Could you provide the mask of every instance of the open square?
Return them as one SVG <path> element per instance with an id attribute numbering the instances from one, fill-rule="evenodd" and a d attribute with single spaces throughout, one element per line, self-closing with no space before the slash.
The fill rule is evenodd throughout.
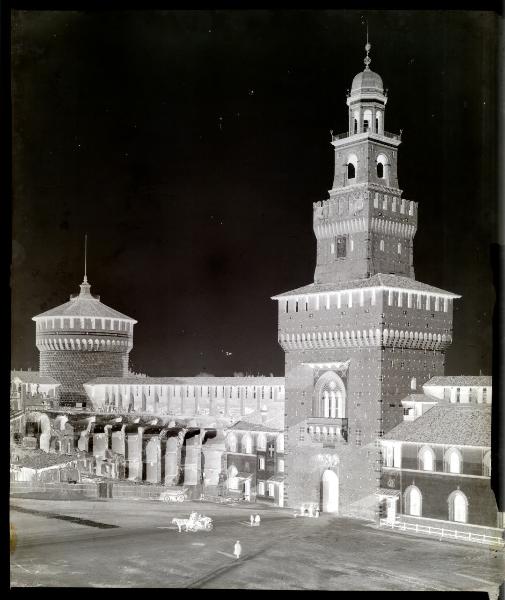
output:
<path id="1" fill-rule="evenodd" d="M 228 506 L 202 502 L 175 503 L 170 505 L 151 500 L 66 501 L 23 499 L 11 499 L 11 520 L 15 533 L 15 547 L 11 551 L 11 584 L 17 586 L 230 588 L 303 590 L 314 589 L 339 590 L 485 590 L 495 596 L 505 570 L 504 555 L 501 551 L 380 530 L 366 522 L 323 515 L 319 518 L 294 518 L 292 511 L 255 505 Z M 171 522 L 173 517 L 186 518 L 193 511 L 211 517 L 215 523 L 213 531 L 179 532 Z M 232 555 L 236 540 L 240 540 L 243 550 L 239 560 Z M 250 514 L 260 514 L 260 527 L 250 527 Z"/>

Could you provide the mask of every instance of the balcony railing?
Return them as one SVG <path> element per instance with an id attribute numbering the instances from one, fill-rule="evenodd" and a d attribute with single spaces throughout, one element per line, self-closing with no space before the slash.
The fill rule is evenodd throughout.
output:
<path id="1" fill-rule="evenodd" d="M 363 133 L 371 134 L 376 135 L 380 137 L 384 137 L 401 141 L 401 133 L 397 134 L 385 131 L 381 133 L 374 132 L 369 129 L 364 132 L 359 132 L 351 134 L 349 132 L 345 132 L 337 135 L 332 135 L 332 143 L 337 141 L 351 136 L 352 135 L 359 135 Z"/>
<path id="2" fill-rule="evenodd" d="M 326 443 L 332 443 L 347 442 L 348 436 L 348 419 L 344 418 L 314 417 L 307 419 L 307 432 L 313 442 Z"/>

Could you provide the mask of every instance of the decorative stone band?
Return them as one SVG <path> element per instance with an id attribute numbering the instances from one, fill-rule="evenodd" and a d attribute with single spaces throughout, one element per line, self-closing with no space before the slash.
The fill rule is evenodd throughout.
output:
<path id="1" fill-rule="evenodd" d="M 330 221 L 330 219 L 318 220 L 314 219 L 314 232 L 317 239 L 325 239 L 330 238 L 336 235 L 350 234 L 360 232 L 366 232 L 368 229 L 368 219 L 364 218 L 356 218 L 334 221 Z"/>
<path id="2" fill-rule="evenodd" d="M 438 312 L 448 312 L 453 299 L 462 297 L 453 293 L 433 292 L 427 292 L 420 290 L 412 290 L 387 286 L 379 287 L 373 287 L 345 289 L 326 292 L 322 291 L 276 296 L 271 298 L 280 301 L 279 307 L 281 312 L 301 313 L 329 309 L 336 306 L 339 310 L 342 306 L 352 307 L 353 304 L 361 306 L 369 305 L 375 307 L 377 299 L 377 293 L 388 291 L 387 305 L 400 307 L 421 309 Z M 298 302 L 298 311 L 295 309 Z"/>
<path id="3" fill-rule="evenodd" d="M 50 336 L 37 336 L 36 345 L 39 350 L 89 351 L 125 352 L 131 350 L 133 346 L 132 339 L 98 339 L 89 337 L 65 338 Z"/>
<path id="4" fill-rule="evenodd" d="M 73 332 L 80 329 L 83 330 L 90 329 L 96 331 L 109 331 L 119 333 L 132 334 L 134 325 L 137 321 L 130 319 L 122 319 L 111 317 L 107 318 L 103 317 L 79 317 L 53 316 L 51 317 L 35 317 L 31 318 L 36 322 L 37 331 L 65 330 L 69 329 Z"/>
<path id="5" fill-rule="evenodd" d="M 394 235 L 398 237 L 408 238 L 410 239 L 414 237 L 417 229 L 414 225 L 403 223 L 386 218 L 376 217 L 371 218 L 371 231 L 385 234 Z"/>
<path id="6" fill-rule="evenodd" d="M 366 218 L 354 218 L 352 219 L 340 220 L 331 222 L 329 219 L 314 224 L 314 232 L 317 239 L 328 239 L 334 236 L 369 231 L 368 222 L 370 221 Z M 417 229 L 414 225 L 391 220 L 386 218 L 376 217 L 371 218 L 370 231 L 388 235 L 394 235 L 406 239 L 413 239 Z"/>
<path id="7" fill-rule="evenodd" d="M 375 330 L 357 330 L 334 332 L 313 332 L 297 334 L 280 334 L 278 340 L 284 351 L 303 349 L 382 346 L 417 349 L 442 350 L 449 346 L 452 342 L 452 337 L 448 334 L 439 334 L 422 332 L 383 330 L 377 329 Z"/>

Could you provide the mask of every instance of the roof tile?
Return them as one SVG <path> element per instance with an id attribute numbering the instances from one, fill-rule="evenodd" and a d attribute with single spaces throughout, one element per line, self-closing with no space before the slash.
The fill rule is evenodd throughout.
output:
<path id="1" fill-rule="evenodd" d="M 448 444 L 448 445 L 490 447 L 491 443 L 491 409 L 490 405 L 460 404 L 439 403 L 413 421 L 404 421 L 387 433 L 382 439 L 408 442 Z"/>

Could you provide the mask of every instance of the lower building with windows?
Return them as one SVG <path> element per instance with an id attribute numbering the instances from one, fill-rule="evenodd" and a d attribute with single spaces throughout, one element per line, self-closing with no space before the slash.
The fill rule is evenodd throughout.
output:
<path id="1" fill-rule="evenodd" d="M 440 530 L 440 535 L 465 536 L 469 539 L 482 537 L 502 539 L 503 530 L 503 513 L 499 513 L 493 491 L 490 484 L 491 466 L 491 405 L 479 403 L 456 404 L 442 400 L 413 421 L 407 419 L 387 433 L 381 440 L 383 463 L 380 489 L 378 493 L 382 501 L 381 525 L 410 529 L 412 525 L 433 529 L 429 534 Z"/>
<path id="2" fill-rule="evenodd" d="M 278 411 L 269 417 L 265 406 L 260 412 L 248 415 L 248 421 L 239 421 L 227 430 L 226 437 L 227 489 L 230 496 L 236 496 L 247 501 L 257 501 L 284 507 L 284 475 L 285 469 L 284 446 L 283 414 Z"/>

